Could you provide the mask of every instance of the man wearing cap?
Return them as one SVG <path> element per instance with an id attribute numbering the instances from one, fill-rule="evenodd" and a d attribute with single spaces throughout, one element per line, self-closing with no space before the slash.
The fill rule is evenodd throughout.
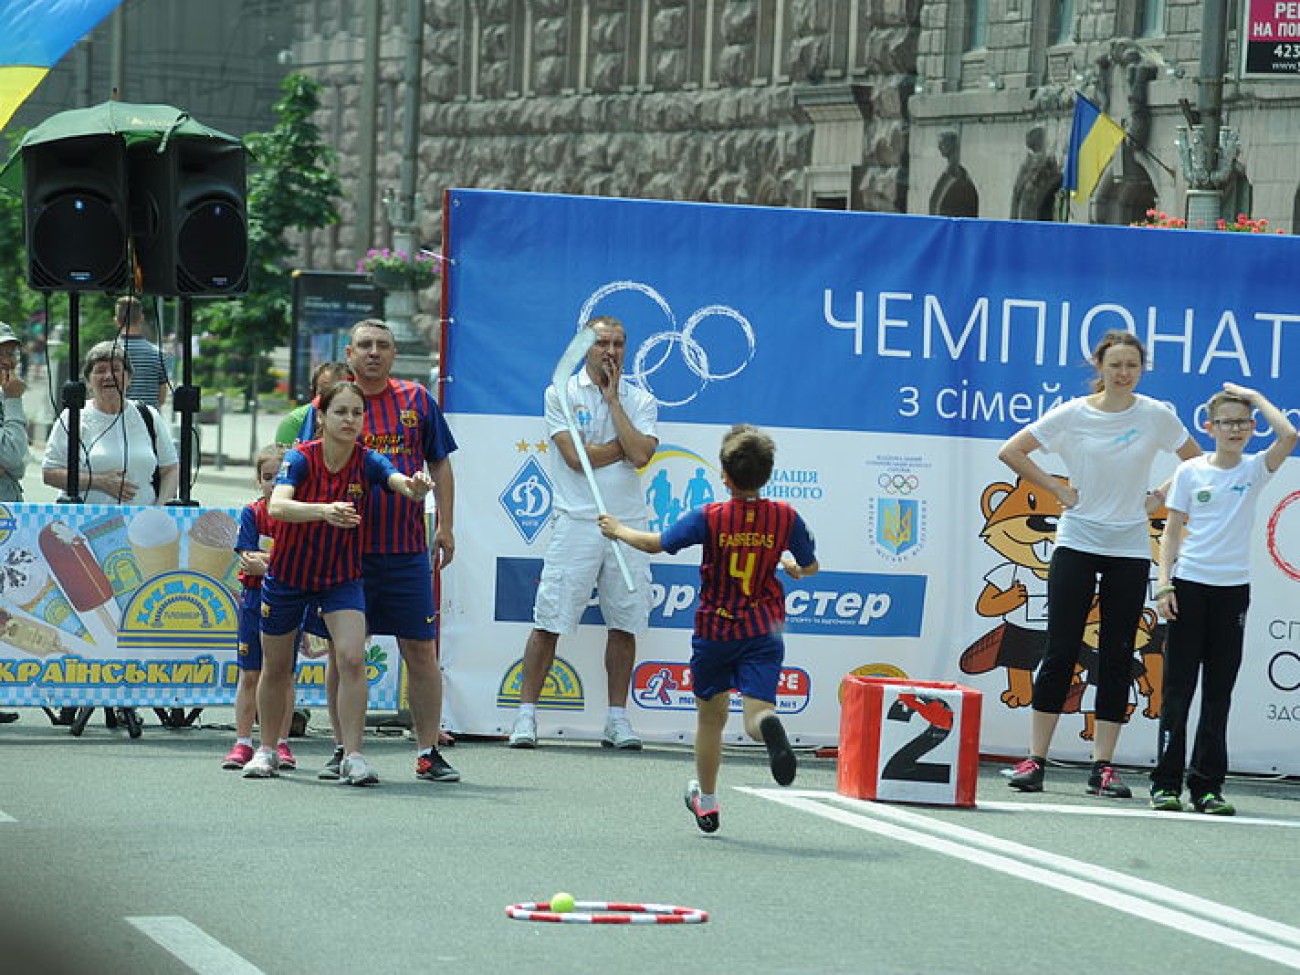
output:
<path id="1" fill-rule="evenodd" d="M 20 340 L 7 324 L 0 322 L 0 407 L 3 411 L 0 429 L 0 501 L 22 501 L 22 479 L 28 458 L 29 442 L 23 399 L 26 386 L 19 374 L 19 360 Z"/>

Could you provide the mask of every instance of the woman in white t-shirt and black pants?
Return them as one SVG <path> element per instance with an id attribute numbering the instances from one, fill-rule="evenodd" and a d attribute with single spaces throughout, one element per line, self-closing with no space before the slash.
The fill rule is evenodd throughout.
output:
<path id="1" fill-rule="evenodd" d="M 1079 657 L 1087 615 L 1096 596 L 1100 603 L 1101 620 L 1096 677 L 1096 728 L 1088 793 L 1115 798 L 1131 797 L 1111 763 L 1129 701 L 1134 643 L 1150 575 L 1149 512 L 1164 502 L 1161 490 L 1148 492 L 1153 462 L 1165 450 L 1185 460 L 1202 452 L 1174 411 L 1157 401 L 1134 392 L 1147 363 L 1142 343 L 1128 331 L 1112 330 L 1100 340 L 1091 359 L 1098 375 L 1091 395 L 1073 399 L 1053 409 L 1010 438 L 999 451 L 999 458 L 1021 477 L 1056 495 L 1063 506 L 1048 574 L 1048 638 L 1046 655 L 1035 676 L 1029 756 L 1015 767 L 1008 784 L 1022 791 L 1041 791 L 1047 754 Z M 1062 458 L 1069 482 L 1046 473 L 1029 455 L 1039 449 Z"/>

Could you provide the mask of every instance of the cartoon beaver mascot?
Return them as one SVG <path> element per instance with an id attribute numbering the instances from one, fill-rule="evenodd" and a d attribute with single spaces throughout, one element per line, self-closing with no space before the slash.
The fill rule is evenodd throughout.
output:
<path id="1" fill-rule="evenodd" d="M 1047 574 L 1061 508 L 1058 497 L 1019 477 L 1014 484 L 999 482 L 986 486 L 980 501 L 985 523 L 980 537 L 1005 560 L 984 576 L 985 584 L 977 600 L 976 611 L 982 616 L 1002 619 L 1002 623 L 969 646 L 960 657 L 960 668 L 966 674 L 983 674 L 1000 667 L 1006 669 L 1008 685 L 1000 700 L 1010 708 L 1026 707 L 1032 703 L 1032 674 L 1045 655 L 1047 636 Z M 1078 695 L 1074 695 L 1065 710 L 1078 710 Z"/>

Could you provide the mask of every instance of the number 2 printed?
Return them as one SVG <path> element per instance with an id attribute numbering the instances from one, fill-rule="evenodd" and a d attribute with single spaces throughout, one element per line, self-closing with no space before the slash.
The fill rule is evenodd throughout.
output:
<path id="1" fill-rule="evenodd" d="M 942 744 L 952 732 L 952 711 L 947 702 L 939 698 L 910 694 L 900 696 L 891 706 L 886 716 L 888 720 L 910 722 L 915 714 L 921 713 L 925 725 L 918 734 L 902 745 L 886 763 L 880 774 L 880 778 L 911 782 L 944 783 L 951 781 L 952 767 L 950 763 L 923 762 L 919 759 Z"/>

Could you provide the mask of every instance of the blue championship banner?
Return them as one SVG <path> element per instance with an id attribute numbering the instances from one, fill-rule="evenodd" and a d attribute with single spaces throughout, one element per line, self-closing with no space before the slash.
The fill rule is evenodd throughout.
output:
<path id="1" fill-rule="evenodd" d="M 1168 404 L 1206 450 L 1204 402 L 1227 380 L 1257 388 L 1292 416 L 1300 357 L 1300 297 L 1291 284 L 1300 242 L 1285 236 L 974 220 L 455 190 L 446 200 L 446 409 L 457 437 L 456 476 L 473 528 L 444 577 L 443 658 L 448 673 L 448 719 L 466 731 L 489 733 L 509 728 L 540 561 L 550 537 L 552 448 L 541 417 L 544 391 L 572 332 L 594 314 L 613 315 L 627 326 L 625 376 L 657 399 L 659 450 L 641 472 L 650 530 L 663 529 L 699 503 L 726 498 L 716 459 L 721 435 L 736 421 L 764 426 L 777 440 L 777 467 L 764 495 L 792 502 L 816 535 L 823 574 L 795 585 L 787 579 L 787 664 L 808 675 L 791 732 L 805 744 L 836 740 L 840 682 L 845 674 L 957 682 L 984 692 L 984 749 L 1018 755 L 1027 741 L 1029 688 L 1045 639 L 1045 576 L 1058 513 L 995 458 L 1002 441 L 1061 401 L 1091 392 L 1090 350 L 1110 328 L 1133 332 L 1149 350 L 1140 392 Z M 1291 611 L 1300 562 L 1300 462 L 1293 459 L 1266 486 L 1255 527 L 1254 599 L 1248 623 L 1247 655 L 1233 708 L 1234 761 L 1244 770 L 1300 770 L 1300 619 Z M 594 612 L 561 641 L 553 714 L 541 708 L 541 732 L 599 736 L 604 710 L 603 630 Z M 659 663 L 651 677 L 687 660 L 699 551 L 653 558 L 652 613 L 637 659 Z M 1154 758 L 1164 625 L 1151 610 L 1138 635 L 1130 720 L 1141 727 L 1121 740 L 1122 762 Z M 634 725 L 649 739 L 680 740 L 691 732 L 690 716 L 637 685 L 628 701 Z M 1062 757 L 1087 757 L 1092 730 L 1089 649 L 1086 645 L 1062 743 Z M 1177 459 L 1169 453 L 1152 470 L 1153 488 L 1171 475 Z M 1250 452 L 1268 447 L 1269 429 L 1261 420 Z M 1152 518 L 1153 551 L 1163 525 L 1163 511 Z M 1058 458 L 1043 454 L 1045 468 L 1063 474 Z"/>
<path id="2" fill-rule="evenodd" d="M 172 706 L 233 703 L 238 680 L 238 560 L 233 548 L 238 530 L 238 509 L 27 504 L 0 504 L 0 704 L 29 706 L 116 705 Z M 397 672 L 388 652 L 376 644 L 367 653 L 373 706 L 395 707 Z M 324 705 L 324 659 L 302 659 L 297 666 L 299 703 Z"/>

